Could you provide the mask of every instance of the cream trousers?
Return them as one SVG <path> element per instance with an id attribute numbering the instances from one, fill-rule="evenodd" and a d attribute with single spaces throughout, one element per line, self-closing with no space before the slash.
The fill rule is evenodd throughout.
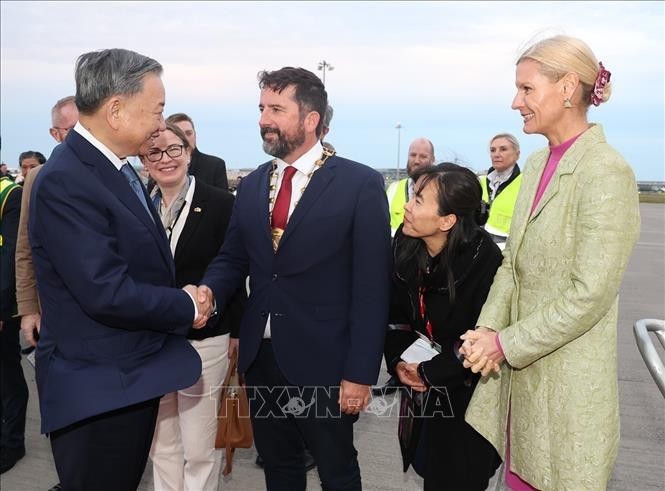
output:
<path id="1" fill-rule="evenodd" d="M 221 465 L 221 451 L 214 448 L 217 426 L 216 410 L 218 406 L 219 390 L 228 367 L 229 334 L 204 339 L 190 341 L 202 360 L 202 375 L 192 387 L 164 395 L 160 401 L 158 416 L 150 454 L 153 465 L 154 486 L 156 491 L 217 491 Z"/>

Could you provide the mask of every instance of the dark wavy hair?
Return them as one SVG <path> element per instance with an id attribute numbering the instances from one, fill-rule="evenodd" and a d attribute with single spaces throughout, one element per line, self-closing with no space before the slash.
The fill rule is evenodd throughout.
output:
<path id="1" fill-rule="evenodd" d="M 446 280 L 451 304 L 455 298 L 455 280 L 452 266 L 459 253 L 472 242 L 481 227 L 487 221 L 488 211 L 482 200 L 482 190 L 477 176 L 469 169 L 453 163 L 444 162 L 435 166 L 430 166 L 417 172 L 413 177 L 416 184 L 415 193 L 419 194 L 423 188 L 432 182 L 436 185 L 438 201 L 438 213 L 441 217 L 452 213 L 457 217 L 456 224 L 449 230 L 447 241 L 433 269 L 446 273 Z M 427 272 L 429 257 L 424 240 L 403 235 L 395 243 L 395 267 L 397 274 L 409 283 L 421 285 Z"/>
<path id="2" fill-rule="evenodd" d="M 328 99 L 326 90 L 321 80 L 313 73 L 303 68 L 285 67 L 281 69 L 273 71 L 262 71 L 258 73 L 259 83 L 261 89 L 267 88 L 278 93 L 280 93 L 291 85 L 295 87 L 294 98 L 298 105 L 300 113 L 301 119 L 310 111 L 314 111 L 318 113 L 320 117 L 316 130 L 317 137 L 321 137 L 324 126 L 324 121 L 328 105 Z"/>

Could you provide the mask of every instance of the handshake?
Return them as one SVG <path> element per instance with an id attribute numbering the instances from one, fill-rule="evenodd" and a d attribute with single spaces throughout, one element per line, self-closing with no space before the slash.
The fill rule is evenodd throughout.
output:
<path id="1" fill-rule="evenodd" d="M 214 296 L 210 288 L 205 285 L 202 285 L 198 287 L 190 284 L 182 288 L 184 290 L 189 293 L 196 303 L 198 314 L 195 319 L 192 328 L 199 329 L 205 326 L 209 318 L 216 314 Z"/>
<path id="2" fill-rule="evenodd" d="M 463 364 L 465 368 L 470 368 L 473 373 L 481 372 L 482 376 L 487 376 L 493 371 L 498 373 L 500 365 L 505 358 L 500 346 L 498 339 L 498 333 L 487 328 L 478 326 L 476 330 L 469 330 L 459 338 L 464 341 L 459 351 L 464 357 Z"/>

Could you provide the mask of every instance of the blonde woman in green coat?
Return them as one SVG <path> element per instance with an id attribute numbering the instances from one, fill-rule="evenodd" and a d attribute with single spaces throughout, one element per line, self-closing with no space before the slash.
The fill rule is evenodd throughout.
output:
<path id="1" fill-rule="evenodd" d="M 498 271 L 474 331 L 462 335 L 466 366 L 483 373 L 466 413 L 466 421 L 494 445 L 506 464 L 506 482 L 511 489 L 568 490 L 605 490 L 618 450 L 619 426 L 616 330 L 619 286 L 638 233 L 640 220 L 636 182 L 629 164 L 607 143 L 601 126 L 587 122 L 587 109 L 608 100 L 610 93 L 609 74 L 585 43 L 575 38 L 557 36 L 536 43 L 518 59 L 516 71 L 517 94 L 512 105 L 524 118 L 524 133 L 545 135 L 550 146 L 532 155 L 526 165 L 502 265 Z"/>

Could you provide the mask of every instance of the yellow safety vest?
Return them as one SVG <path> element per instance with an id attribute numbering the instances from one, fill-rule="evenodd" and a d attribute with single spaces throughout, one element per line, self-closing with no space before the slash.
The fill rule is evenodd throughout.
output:
<path id="1" fill-rule="evenodd" d="M 485 227 L 487 231 L 493 234 L 503 236 L 508 236 L 514 208 L 515 204 L 522 180 L 522 174 L 520 174 L 512 181 L 498 194 L 490 205 L 489 217 Z M 482 199 L 489 204 L 489 197 L 487 189 L 487 176 L 481 176 L 480 179 L 482 190 Z"/>
<path id="2" fill-rule="evenodd" d="M 0 179 L 0 225 L 2 222 L 2 218 L 4 215 L 4 208 L 10 193 L 16 189 L 21 187 L 13 181 L 8 177 L 5 176 Z M 0 247 L 2 247 L 3 242 L 1 233 L 0 236 Z"/>
<path id="3" fill-rule="evenodd" d="M 404 216 L 404 207 L 407 201 L 407 192 L 408 178 L 403 179 L 392 183 L 386 191 L 390 209 L 390 223 L 392 235 L 394 235 L 397 229 L 402 224 Z"/>

